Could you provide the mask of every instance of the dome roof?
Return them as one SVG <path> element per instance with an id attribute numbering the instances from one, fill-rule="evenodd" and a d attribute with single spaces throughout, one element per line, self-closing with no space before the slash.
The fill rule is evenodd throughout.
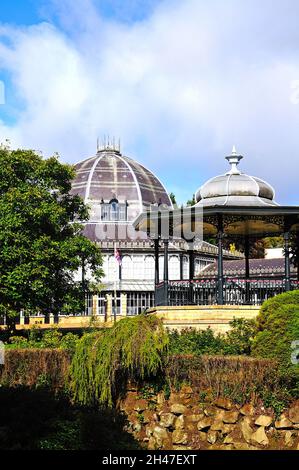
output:
<path id="1" fill-rule="evenodd" d="M 195 196 L 197 204 L 205 207 L 212 206 L 277 206 L 277 204 L 274 200 L 275 194 L 274 189 L 267 183 L 261 179 L 256 177 L 250 176 L 240 172 L 237 167 L 240 161 L 243 157 L 237 154 L 233 146 L 232 154 L 226 158 L 231 166 L 231 170 L 226 174 L 212 178 L 199 188 Z"/>
<path id="2" fill-rule="evenodd" d="M 108 203 L 116 200 L 120 203 L 126 203 L 127 209 L 127 220 L 131 221 L 141 212 L 145 210 L 152 204 L 159 204 L 172 207 L 171 201 L 163 185 L 155 175 L 141 164 L 121 154 L 117 149 L 106 146 L 97 152 L 95 156 L 86 159 L 80 162 L 75 165 L 76 173 L 72 186 L 72 193 L 80 195 L 91 207 L 91 214 L 90 221 L 97 222 L 101 222 L 99 215 L 99 207 L 101 203 Z"/>

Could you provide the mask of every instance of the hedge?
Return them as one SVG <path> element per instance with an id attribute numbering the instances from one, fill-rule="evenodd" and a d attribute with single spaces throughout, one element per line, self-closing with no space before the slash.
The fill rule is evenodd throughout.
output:
<path id="1" fill-rule="evenodd" d="M 275 396 L 280 393 L 281 386 L 278 375 L 276 362 L 266 359 L 261 359 L 238 356 L 170 356 L 163 368 L 163 376 L 155 379 L 171 387 L 179 387 L 184 383 L 189 383 L 204 394 L 210 393 L 214 396 L 227 396 L 241 403 L 247 400 L 255 401 L 259 398 L 263 399 L 266 393 Z M 5 351 L 5 364 L 0 370 L 0 384 L 9 387 L 25 386 L 33 388 L 37 386 L 45 385 L 56 391 L 63 389 L 68 382 L 69 369 L 71 361 L 70 353 L 60 349 L 17 349 Z M 151 379 L 145 378 L 144 382 L 151 384 Z"/>

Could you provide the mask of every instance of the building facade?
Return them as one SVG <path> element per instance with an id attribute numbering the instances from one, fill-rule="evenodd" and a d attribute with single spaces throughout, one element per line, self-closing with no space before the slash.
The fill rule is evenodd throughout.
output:
<path id="1" fill-rule="evenodd" d="M 121 154 L 120 149 L 114 145 L 105 145 L 98 149 L 96 155 L 75 164 L 76 174 L 71 193 L 80 195 L 90 207 L 90 219 L 84 223 L 84 234 L 99 245 L 102 251 L 104 276 L 102 283 L 100 294 L 89 293 L 87 304 L 86 314 L 95 314 L 107 319 L 111 316 L 124 315 L 136 315 L 155 305 L 155 262 L 153 242 L 145 232 L 135 230 L 132 223 L 138 215 L 152 207 L 166 210 L 174 208 L 165 188 L 158 178 L 149 170 L 141 164 L 130 158 Z M 169 278 L 173 280 L 189 279 L 190 267 L 190 256 L 188 244 L 180 238 L 170 240 L 168 256 Z M 217 246 L 200 241 L 194 244 L 193 256 L 194 274 L 199 275 L 202 270 L 217 259 Z M 159 278 L 163 280 L 164 264 L 164 257 L 162 249 L 159 255 Z M 226 259 L 237 259 L 239 255 L 225 252 Z"/>

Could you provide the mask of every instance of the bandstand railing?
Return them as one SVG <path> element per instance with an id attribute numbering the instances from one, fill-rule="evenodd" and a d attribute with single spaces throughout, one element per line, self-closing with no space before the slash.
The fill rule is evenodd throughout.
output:
<path id="1" fill-rule="evenodd" d="M 156 286 L 156 306 L 212 305 L 216 305 L 217 301 L 218 283 L 216 278 L 210 278 L 190 281 L 185 280 L 162 282 Z M 231 305 L 260 305 L 266 300 L 286 291 L 286 283 L 284 279 L 258 279 L 245 279 L 244 278 L 225 278 L 223 282 L 223 298 L 224 304 Z M 292 290 L 299 289 L 299 281 L 291 280 L 290 286 Z"/>

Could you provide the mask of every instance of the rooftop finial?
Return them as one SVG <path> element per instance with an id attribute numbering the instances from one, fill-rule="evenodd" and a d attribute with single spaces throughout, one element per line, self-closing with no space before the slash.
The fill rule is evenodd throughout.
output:
<path id="1" fill-rule="evenodd" d="M 104 137 L 101 142 L 102 143 L 99 143 L 99 139 L 97 139 L 97 152 L 106 151 L 112 151 L 120 153 L 120 138 L 117 143 L 115 138 L 114 136 L 111 140 L 109 134 L 108 136 L 104 135 Z"/>
<path id="2" fill-rule="evenodd" d="M 226 158 L 230 164 L 231 166 L 231 170 L 226 174 L 240 174 L 242 173 L 238 170 L 237 166 L 239 163 L 243 158 L 243 156 L 242 155 L 238 155 L 236 151 L 235 145 L 233 145 L 231 155 L 227 156 Z"/>

